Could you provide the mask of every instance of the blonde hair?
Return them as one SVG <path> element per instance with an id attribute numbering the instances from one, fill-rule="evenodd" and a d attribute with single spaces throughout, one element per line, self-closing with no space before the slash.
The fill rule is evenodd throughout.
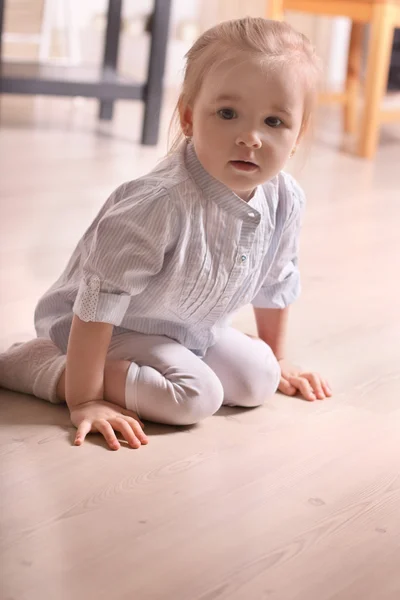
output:
<path id="1" fill-rule="evenodd" d="M 298 67 L 305 78 L 307 91 L 301 131 L 301 135 L 308 129 L 312 113 L 315 106 L 320 74 L 320 63 L 314 48 L 306 36 L 298 32 L 287 23 L 259 18 L 248 17 L 240 19 L 223 22 L 211 28 L 201 35 L 186 54 L 186 65 L 184 71 L 184 78 L 180 95 L 172 117 L 169 132 L 169 137 L 173 142 L 169 144 L 170 152 L 174 152 L 179 146 L 185 136 L 181 127 L 180 116 L 188 105 L 193 107 L 200 90 L 206 74 L 213 68 L 221 64 L 232 51 L 238 51 L 246 53 L 263 61 L 290 62 Z"/>

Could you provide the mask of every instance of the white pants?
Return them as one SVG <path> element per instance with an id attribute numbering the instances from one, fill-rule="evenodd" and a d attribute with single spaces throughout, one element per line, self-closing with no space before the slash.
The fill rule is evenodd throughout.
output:
<path id="1" fill-rule="evenodd" d="M 113 337 L 109 349 L 108 358 L 128 360 L 132 362 L 127 375 L 125 393 L 127 408 L 134 411 L 143 419 L 155 422 L 177 425 L 192 424 L 215 413 L 223 405 L 251 407 L 260 405 L 276 392 L 280 379 L 280 367 L 269 346 L 260 340 L 251 338 L 232 328 L 227 328 L 218 342 L 209 349 L 203 360 L 183 346 L 167 337 L 146 335 L 133 332 L 124 333 Z"/>
<path id="2" fill-rule="evenodd" d="M 152 336 L 131 332 L 113 335 L 108 352 L 108 359 L 130 361 L 125 387 L 125 399 L 126 407 L 136 412 L 141 418 L 156 422 L 178 425 L 192 424 L 215 413 L 223 405 L 251 407 L 260 405 L 276 391 L 280 377 L 280 367 L 269 346 L 260 340 L 251 338 L 232 328 L 226 328 L 216 345 L 210 348 L 203 360 L 179 343 L 163 336 Z M 0 356 L 0 386 L 16 391 L 35 395 L 51 402 L 60 402 L 56 392 L 59 379 L 65 368 L 66 356 L 49 339 L 37 338 L 26 343 L 15 345 Z"/>

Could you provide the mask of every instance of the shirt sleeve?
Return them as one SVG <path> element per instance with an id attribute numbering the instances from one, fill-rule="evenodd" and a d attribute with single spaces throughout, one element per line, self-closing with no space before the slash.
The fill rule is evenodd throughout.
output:
<path id="1" fill-rule="evenodd" d="M 144 190 L 134 188 L 121 191 L 113 192 L 123 197 L 111 202 L 111 206 L 103 215 L 92 229 L 91 239 L 82 242 L 82 275 L 73 311 L 83 321 L 106 322 L 117 326 L 121 324 L 133 296 L 140 294 L 146 287 L 150 279 L 162 270 L 166 252 L 172 247 L 177 223 L 176 214 L 166 190 Z"/>
<path id="2" fill-rule="evenodd" d="M 260 290 L 252 302 L 253 306 L 257 308 L 269 308 L 282 309 L 287 307 L 297 299 L 301 290 L 298 262 L 299 238 L 305 202 L 304 192 L 292 176 L 282 172 L 282 177 L 280 194 L 285 194 L 286 203 L 288 216 L 283 227 L 282 233 L 271 265 L 267 265 L 267 276 Z M 268 256 L 265 260 L 271 260 Z"/>

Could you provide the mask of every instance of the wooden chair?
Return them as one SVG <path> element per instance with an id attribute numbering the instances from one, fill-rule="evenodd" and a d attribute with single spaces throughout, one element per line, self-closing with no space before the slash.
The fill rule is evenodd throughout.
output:
<path id="1" fill-rule="evenodd" d="M 371 158 L 375 155 L 381 123 L 400 121 L 400 110 L 383 111 L 381 106 L 387 85 L 394 29 L 400 26 L 400 0 L 269 0 L 267 17 L 282 20 L 286 10 L 324 15 L 349 17 L 352 21 L 351 36 L 349 50 L 346 86 L 344 93 L 337 95 L 337 101 L 343 104 L 345 113 L 345 132 L 358 133 L 358 154 L 362 157 Z M 370 24 L 370 32 L 364 98 L 364 108 L 359 131 L 357 125 L 357 108 L 361 84 L 361 67 L 363 36 L 365 24 Z"/>

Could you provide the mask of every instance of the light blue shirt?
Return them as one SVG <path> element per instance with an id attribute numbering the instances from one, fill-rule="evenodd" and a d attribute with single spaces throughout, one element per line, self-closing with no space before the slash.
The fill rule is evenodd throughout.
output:
<path id="1" fill-rule="evenodd" d="M 218 338 L 218 333 L 234 311 L 249 303 L 257 307 L 284 308 L 297 298 L 300 288 L 297 260 L 301 215 L 304 198 L 302 191 L 291 176 L 282 172 L 272 180 L 259 187 L 248 203 L 244 201 L 205 171 L 197 158 L 193 145 L 183 143 L 179 150 L 166 158 L 149 174 L 122 185 L 114 191 L 78 244 L 64 272 L 39 302 L 35 314 L 35 324 L 38 336 L 51 338 L 65 353 L 74 312 L 84 321 L 106 322 L 115 325 L 114 333 L 128 330 L 171 337 L 202 356 Z"/>

